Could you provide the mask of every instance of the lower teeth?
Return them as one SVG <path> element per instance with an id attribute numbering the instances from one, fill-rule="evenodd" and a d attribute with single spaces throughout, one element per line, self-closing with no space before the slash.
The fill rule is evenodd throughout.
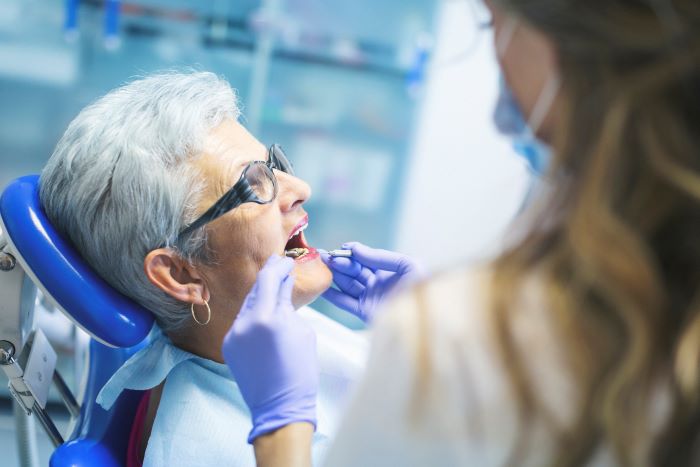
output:
<path id="1" fill-rule="evenodd" d="M 304 248 L 292 248 L 294 249 L 286 250 L 285 252 L 285 256 L 288 257 L 295 258 L 299 258 L 304 256 L 308 253 L 308 249 Z"/>

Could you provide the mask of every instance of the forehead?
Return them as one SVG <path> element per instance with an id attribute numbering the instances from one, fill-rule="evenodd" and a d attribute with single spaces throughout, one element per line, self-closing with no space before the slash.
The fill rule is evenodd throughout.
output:
<path id="1" fill-rule="evenodd" d="M 206 182 L 206 189 L 200 202 L 210 204 L 229 189 L 238 178 L 247 163 L 253 160 L 265 160 L 267 156 L 267 149 L 239 123 L 234 120 L 226 120 L 212 130 L 210 132 L 205 140 L 201 156 L 194 159 L 192 163 L 197 169 Z"/>
<path id="2" fill-rule="evenodd" d="M 266 152 L 266 148 L 252 135 L 248 132 L 246 128 L 235 120 L 228 119 L 210 131 L 205 141 L 203 151 L 206 155 L 221 158 L 223 162 L 235 163 L 236 162 L 245 162 L 256 159 L 264 159 Z"/>

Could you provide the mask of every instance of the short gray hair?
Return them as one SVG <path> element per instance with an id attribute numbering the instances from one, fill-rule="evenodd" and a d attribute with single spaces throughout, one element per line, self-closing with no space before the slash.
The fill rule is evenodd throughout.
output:
<path id="1" fill-rule="evenodd" d="M 143 270 L 143 262 L 147 252 L 164 245 L 175 248 L 184 259 L 193 263 L 210 261 L 204 227 L 181 242 L 175 243 L 178 232 L 193 219 L 195 206 L 202 188 L 202 178 L 188 162 L 201 153 L 203 143 L 209 131 L 227 119 L 238 119 L 240 112 L 236 94 L 227 81 L 207 72 L 157 74 L 135 80 L 110 92 L 82 110 L 70 124 L 40 176 L 40 199 L 49 218 L 57 229 L 70 240 L 88 263 L 113 287 L 150 310 L 165 331 L 180 329 L 190 318 L 189 305 L 173 298 L 150 283 Z"/>

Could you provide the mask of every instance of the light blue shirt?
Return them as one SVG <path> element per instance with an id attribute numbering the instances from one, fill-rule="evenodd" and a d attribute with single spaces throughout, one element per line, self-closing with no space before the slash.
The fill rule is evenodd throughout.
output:
<path id="1" fill-rule="evenodd" d="M 202 358 L 176 347 L 155 324 L 149 335 L 149 344 L 129 359 L 104 386 L 96 401 L 107 410 L 124 389 L 145 390 L 153 388 L 166 380 L 145 454 L 144 467 L 157 466 L 256 466 L 253 448 L 245 441 L 252 427 L 249 412 L 236 383 L 226 365 Z M 313 453 L 314 464 L 320 464 L 342 414 L 350 388 L 364 367 L 368 346 L 366 338 L 344 327 L 309 308 L 305 307 L 298 311 L 314 329 L 317 335 L 320 376 L 317 431 L 314 436 Z"/>

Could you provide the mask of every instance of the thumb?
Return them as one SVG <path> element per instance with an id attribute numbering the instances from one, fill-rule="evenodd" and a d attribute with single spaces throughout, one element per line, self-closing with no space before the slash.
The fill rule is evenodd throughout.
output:
<path id="1" fill-rule="evenodd" d="M 278 308 L 282 308 L 279 305 L 292 305 L 292 299 L 293 291 L 295 280 L 294 276 L 290 274 L 285 278 L 280 287 L 278 296 Z"/>
<path id="2" fill-rule="evenodd" d="M 405 255 L 388 250 L 371 248 L 361 243 L 356 242 L 350 246 L 353 253 L 353 259 L 364 266 L 374 270 L 384 270 L 392 272 L 398 272 L 402 274 L 410 271 L 413 267 L 413 263 L 411 259 Z"/>

